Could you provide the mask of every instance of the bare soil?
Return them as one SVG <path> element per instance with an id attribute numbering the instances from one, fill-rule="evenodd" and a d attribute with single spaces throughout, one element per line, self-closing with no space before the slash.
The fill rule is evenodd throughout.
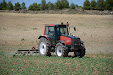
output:
<path id="1" fill-rule="evenodd" d="M 32 47 L 33 46 L 37 47 L 38 36 L 43 34 L 44 32 L 44 25 L 47 24 L 58 24 L 62 22 L 67 23 L 65 22 L 69 22 L 70 24 L 71 30 L 70 32 L 76 36 L 80 37 L 85 43 L 87 54 L 113 54 L 113 15 L 86 15 L 68 14 L 31 14 L 25 13 L 27 14 L 21 13 L 10 13 L 0 12 L 0 51 L 15 51 L 18 49 L 28 49 Z M 76 27 L 77 31 L 75 32 L 73 32 L 73 27 Z"/>

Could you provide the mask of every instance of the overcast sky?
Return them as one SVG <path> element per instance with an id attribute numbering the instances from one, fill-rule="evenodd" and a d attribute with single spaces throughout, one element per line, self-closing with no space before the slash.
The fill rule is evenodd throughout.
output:
<path id="1" fill-rule="evenodd" d="M 37 4 L 41 3 L 41 0 L 5 0 L 8 4 L 9 1 L 11 1 L 14 6 L 15 4 L 15 3 L 19 2 L 21 4 L 23 2 L 25 2 L 26 6 L 26 7 L 30 7 L 28 6 L 34 3 L 39 3 Z M 83 6 L 83 4 L 85 0 L 68 0 L 69 4 L 74 3 L 74 4 L 78 4 L 79 6 Z M 50 1 L 53 3 L 55 3 L 57 0 L 46 0 L 46 4 L 47 3 Z M 3 0 L 0 0 L 0 4 L 1 3 Z M 89 0 L 89 1 L 90 1 L 91 0 Z"/>

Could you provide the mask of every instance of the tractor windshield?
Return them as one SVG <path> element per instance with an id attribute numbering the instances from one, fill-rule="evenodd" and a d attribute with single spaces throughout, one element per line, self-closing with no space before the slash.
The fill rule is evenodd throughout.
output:
<path id="1" fill-rule="evenodd" d="M 57 34 L 61 36 L 62 35 L 66 35 L 67 37 L 68 33 L 68 29 L 66 25 L 59 25 L 57 28 Z"/>

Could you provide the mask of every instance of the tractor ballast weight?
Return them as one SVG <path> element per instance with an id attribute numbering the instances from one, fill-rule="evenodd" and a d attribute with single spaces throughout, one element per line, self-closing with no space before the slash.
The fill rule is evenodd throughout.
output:
<path id="1" fill-rule="evenodd" d="M 39 39 L 40 40 L 38 46 L 38 50 L 41 55 L 46 55 L 50 56 L 51 54 L 51 52 L 56 52 L 56 55 L 60 57 L 63 56 L 63 57 L 67 57 L 69 52 L 74 52 L 75 57 L 76 56 L 83 57 L 85 54 L 85 49 L 84 42 L 80 40 L 80 38 L 73 35 L 69 35 L 69 30 L 68 32 L 69 26 L 68 21 L 67 24 L 62 24 L 64 23 L 58 24 L 46 24 L 45 27 L 44 31 L 44 35 L 39 36 L 38 40 Z M 74 26 L 74 30 L 76 31 L 76 29 Z"/>

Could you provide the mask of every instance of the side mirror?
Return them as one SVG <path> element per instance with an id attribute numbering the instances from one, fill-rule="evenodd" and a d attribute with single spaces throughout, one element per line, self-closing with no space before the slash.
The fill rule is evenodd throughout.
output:
<path id="1" fill-rule="evenodd" d="M 74 31 L 76 31 L 76 28 L 74 26 Z"/>

